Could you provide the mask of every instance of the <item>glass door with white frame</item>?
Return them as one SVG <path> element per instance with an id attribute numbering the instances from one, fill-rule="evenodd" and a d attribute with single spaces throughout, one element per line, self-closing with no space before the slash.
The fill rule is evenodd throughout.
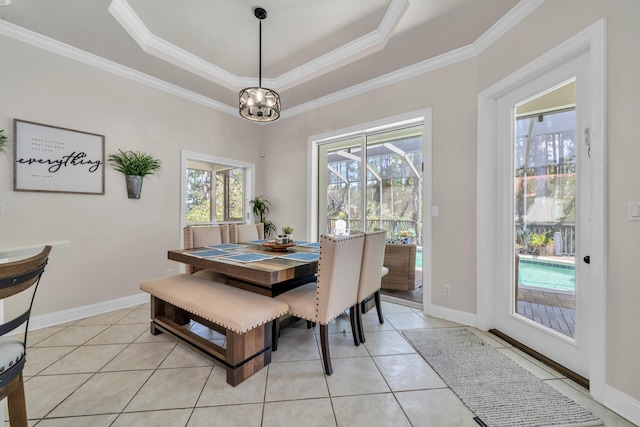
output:
<path id="1" fill-rule="evenodd" d="M 364 132 L 320 144 L 318 148 L 318 227 L 319 233 L 334 233 L 337 224 L 343 224 L 347 229 L 369 231 L 375 228 L 386 229 L 388 239 L 396 239 L 400 242 L 416 245 L 413 278 L 406 283 L 401 290 L 412 292 L 402 296 L 422 303 L 421 288 L 422 284 L 423 200 L 424 191 L 422 179 L 424 124 Z"/>
<path id="2" fill-rule="evenodd" d="M 589 278 L 587 265 L 576 261 L 578 254 L 588 252 L 589 242 L 588 235 L 589 199 L 589 158 L 580 129 L 588 128 L 589 95 L 587 85 L 581 84 L 585 80 L 584 62 L 580 58 L 498 99 L 498 130 L 502 156 L 499 165 L 502 194 L 504 219 L 501 234 L 501 282 L 496 290 L 496 329 L 588 379 L 587 329 L 582 321 L 586 313 Z"/>

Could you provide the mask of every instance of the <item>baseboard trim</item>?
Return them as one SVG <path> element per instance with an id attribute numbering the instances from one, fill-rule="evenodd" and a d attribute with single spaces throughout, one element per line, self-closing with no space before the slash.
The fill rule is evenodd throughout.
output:
<path id="1" fill-rule="evenodd" d="M 38 316 L 31 317 L 29 324 L 29 330 L 34 330 L 57 325 L 80 319 L 105 313 L 120 309 L 127 308 L 149 302 L 149 294 L 145 293 L 141 293 L 135 295 L 84 306 Z"/>
<path id="2" fill-rule="evenodd" d="M 380 295 L 381 301 L 385 301 L 414 308 L 418 308 L 422 309 L 423 308 L 423 304 L 422 303 L 406 299 L 391 296 L 387 295 L 381 293 Z"/>
<path id="3" fill-rule="evenodd" d="M 640 426 L 640 401 L 636 400 L 622 392 L 610 386 L 605 384 L 604 391 L 604 400 L 602 403 L 607 407 L 632 423 Z"/>
<path id="4" fill-rule="evenodd" d="M 425 309 L 425 313 L 430 316 L 465 325 L 469 326 L 476 327 L 477 318 L 475 314 L 461 311 L 445 307 L 433 305 L 430 305 L 426 311 Z"/>

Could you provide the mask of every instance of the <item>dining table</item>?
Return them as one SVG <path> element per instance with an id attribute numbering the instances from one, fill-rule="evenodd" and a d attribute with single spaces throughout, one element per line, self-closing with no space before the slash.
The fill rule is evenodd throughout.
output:
<path id="1" fill-rule="evenodd" d="M 263 239 L 254 241 L 235 243 L 229 243 L 198 248 L 168 250 L 168 259 L 186 264 L 190 274 L 202 269 L 215 271 L 229 285 L 271 297 L 274 297 L 299 286 L 316 281 L 319 253 L 319 243 L 313 242 L 295 241 L 286 245 L 276 245 L 274 241 Z"/>

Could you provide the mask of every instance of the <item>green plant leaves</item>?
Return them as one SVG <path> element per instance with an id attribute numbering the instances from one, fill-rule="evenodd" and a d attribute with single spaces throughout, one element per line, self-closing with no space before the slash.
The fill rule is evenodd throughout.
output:
<path id="1" fill-rule="evenodd" d="M 150 155 L 146 153 L 138 151 L 123 151 L 119 148 L 118 153 L 109 154 L 107 158 L 109 165 L 118 171 L 128 175 L 144 176 L 156 173 L 160 169 L 161 165 L 160 160 L 154 158 Z"/>

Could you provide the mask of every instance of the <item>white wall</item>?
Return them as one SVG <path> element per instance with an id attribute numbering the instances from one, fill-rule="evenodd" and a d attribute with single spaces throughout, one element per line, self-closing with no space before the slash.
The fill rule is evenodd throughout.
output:
<path id="1" fill-rule="evenodd" d="M 164 274 L 171 268 L 177 273 L 178 264 L 167 260 L 166 250 L 179 247 L 181 235 L 179 225 L 180 149 L 257 163 L 260 128 L 245 121 L 202 106 L 9 38 L 0 37 L 0 129 L 13 136 L 13 118 L 105 135 L 106 154 L 119 148 L 146 151 L 161 159 L 163 166 L 159 175 L 144 179 L 141 200 L 127 199 L 123 174 L 106 168 L 105 195 L 92 195 L 22 192 L 13 192 L 13 148 L 0 156 L 0 202 L 4 203 L 5 215 L 0 215 L 0 240 L 70 240 L 69 247 L 54 248 L 34 308 L 34 316 L 62 311 L 139 294 L 139 281 Z"/>

